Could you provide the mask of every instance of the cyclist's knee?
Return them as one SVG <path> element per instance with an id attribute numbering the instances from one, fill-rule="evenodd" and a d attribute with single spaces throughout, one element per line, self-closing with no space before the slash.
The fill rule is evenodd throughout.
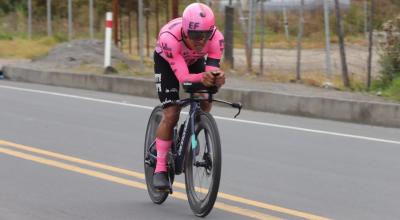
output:
<path id="1" fill-rule="evenodd" d="M 211 103 L 207 101 L 202 101 L 200 104 L 201 109 L 206 112 L 210 112 L 210 111 L 212 107 L 212 103 Z"/>
<path id="2" fill-rule="evenodd" d="M 177 106 L 169 106 L 163 110 L 163 115 L 164 115 L 163 119 L 164 123 L 169 124 L 167 125 L 173 126 L 178 122 L 180 113 L 180 108 Z"/>

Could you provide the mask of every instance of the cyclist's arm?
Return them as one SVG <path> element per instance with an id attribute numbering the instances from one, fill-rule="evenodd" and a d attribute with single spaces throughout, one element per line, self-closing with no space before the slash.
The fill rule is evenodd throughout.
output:
<path id="1" fill-rule="evenodd" d="M 160 44 L 164 46 L 161 47 L 163 48 L 162 53 L 166 53 L 164 57 L 170 65 L 179 82 L 181 83 L 186 82 L 201 82 L 202 80 L 203 75 L 201 74 L 189 74 L 189 70 L 185 61 L 183 57 L 180 53 L 181 47 L 181 42 L 176 39 L 173 35 L 167 33 L 162 36 L 160 40 Z"/>
<path id="2" fill-rule="evenodd" d="M 181 54 L 176 54 L 176 57 L 171 60 L 170 64 L 177 78 L 180 83 L 187 82 L 201 82 L 203 77 L 203 74 L 190 74 L 189 71 L 188 67 L 184 59 Z"/>
<path id="3" fill-rule="evenodd" d="M 208 53 L 206 63 L 206 69 L 207 73 L 208 71 L 219 70 L 220 68 L 220 60 L 222 56 L 224 48 L 224 38 L 222 34 L 219 30 L 216 30 L 214 35 L 211 39 L 208 48 Z"/>

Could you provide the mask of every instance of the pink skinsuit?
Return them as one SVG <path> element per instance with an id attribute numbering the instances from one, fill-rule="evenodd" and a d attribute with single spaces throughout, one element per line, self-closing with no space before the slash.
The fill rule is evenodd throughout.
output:
<path id="1" fill-rule="evenodd" d="M 219 59 L 220 61 L 224 47 L 224 39 L 222 33 L 216 29 L 204 47 L 201 52 L 189 49 L 182 39 L 182 35 L 181 31 L 182 25 L 182 18 L 177 18 L 167 23 L 160 31 L 157 42 L 156 51 L 159 54 L 169 63 L 177 78 L 180 83 L 185 82 L 201 82 L 202 78 L 202 74 L 190 74 L 188 68 L 188 67 L 199 59 L 207 55 L 207 58 Z M 219 69 L 218 67 L 206 65 L 206 71 L 209 71 Z"/>

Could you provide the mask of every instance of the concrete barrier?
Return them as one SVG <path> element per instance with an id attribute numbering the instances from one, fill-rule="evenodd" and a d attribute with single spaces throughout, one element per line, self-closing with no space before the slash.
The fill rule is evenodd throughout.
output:
<path id="1" fill-rule="evenodd" d="M 400 127 L 400 104 L 385 103 L 344 100 L 320 97 L 312 97 L 300 96 L 269 92 L 263 91 L 226 88 L 224 86 L 215 97 L 222 99 L 242 102 L 245 109 L 278 113 L 320 118 L 352 122 L 390 127 Z M 48 71 L 49 72 L 14 66 L 5 66 L 3 70 L 5 77 L 10 80 L 76 88 L 103 91 L 147 97 L 157 98 L 154 82 L 153 80 L 130 77 L 104 75 L 84 74 Z"/>

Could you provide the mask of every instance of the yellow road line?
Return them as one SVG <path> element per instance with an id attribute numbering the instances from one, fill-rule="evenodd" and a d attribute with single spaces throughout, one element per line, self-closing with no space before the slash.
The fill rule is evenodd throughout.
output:
<path id="1" fill-rule="evenodd" d="M 56 161 L 32 155 L 0 147 L 0 152 L 5 154 L 23 159 L 32 161 L 54 167 L 79 173 L 109 181 L 116 183 L 141 189 L 146 190 L 146 185 L 142 183 L 118 177 L 96 171 L 83 168 L 77 166 L 71 165 Z M 276 220 L 281 219 L 259 212 L 234 206 L 219 202 L 215 203 L 215 207 L 224 211 L 229 212 L 256 219 L 267 220 Z M 180 192 L 175 192 L 170 196 L 183 200 L 187 200 L 186 195 Z"/>
<path id="2" fill-rule="evenodd" d="M 0 140 L 0 145 L 10 146 L 18 149 L 32 152 L 53 157 L 56 158 L 89 166 L 115 172 L 142 179 L 144 179 L 144 174 L 137 172 L 102 164 L 73 157 L 53 152 L 31 147 L 10 142 L 4 140 Z M 237 196 L 219 192 L 217 197 L 221 198 L 244 204 L 274 211 L 293 216 L 300 217 L 305 219 L 320 220 L 327 220 L 330 218 L 327 218 L 312 214 L 299 211 L 261 202 L 252 200 Z M 180 188 L 185 189 L 185 184 L 178 182 L 174 182 L 174 186 Z M 207 190 L 205 189 L 196 189 L 199 190 Z"/>
<path id="3" fill-rule="evenodd" d="M 72 162 L 90 166 L 110 171 L 135 177 L 140 179 L 144 179 L 145 178 L 143 173 L 136 172 L 111 166 L 82 159 L 53 152 L 36 148 L 31 147 L 3 140 L 0 140 L 0 145 L 8 146 L 27 151 L 52 157 L 55 158 L 64 160 Z"/>

